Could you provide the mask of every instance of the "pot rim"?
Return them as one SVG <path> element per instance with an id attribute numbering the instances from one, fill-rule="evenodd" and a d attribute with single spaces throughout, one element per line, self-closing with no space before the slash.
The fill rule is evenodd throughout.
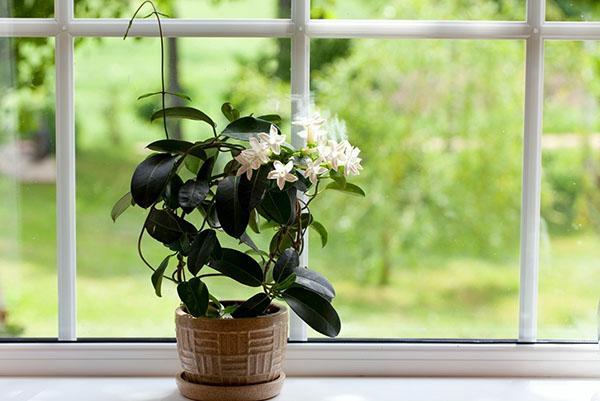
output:
<path id="1" fill-rule="evenodd" d="M 269 307 L 274 307 L 278 309 L 275 312 L 264 315 L 252 317 L 245 317 L 228 319 L 216 318 L 212 318 L 204 316 L 200 317 L 195 317 L 187 312 L 183 310 L 182 305 L 179 305 L 176 309 L 176 315 L 182 317 L 200 321 L 217 321 L 221 322 L 230 321 L 246 321 L 260 319 L 271 319 L 276 318 L 287 313 L 287 307 L 281 304 L 272 302 Z M 220 302 L 224 304 L 229 303 L 242 303 L 245 301 L 239 300 L 227 300 Z"/>

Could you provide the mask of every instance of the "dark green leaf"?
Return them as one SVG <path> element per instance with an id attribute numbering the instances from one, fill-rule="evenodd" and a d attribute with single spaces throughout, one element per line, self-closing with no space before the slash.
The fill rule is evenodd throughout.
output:
<path id="1" fill-rule="evenodd" d="M 270 243 L 269 249 L 270 253 L 275 254 L 279 254 L 284 252 L 284 250 L 292 246 L 292 239 L 293 233 L 286 234 L 282 231 L 278 231 L 273 237 Z"/>
<path id="2" fill-rule="evenodd" d="M 167 117 L 187 119 L 192 120 L 203 121 L 209 124 L 214 128 L 216 125 L 212 119 L 207 115 L 203 112 L 197 109 L 189 107 L 171 107 L 163 110 L 162 109 L 155 112 L 151 117 L 151 121 L 163 118 L 165 112 Z"/>
<path id="3" fill-rule="evenodd" d="M 296 250 L 292 247 L 285 249 L 281 255 L 278 259 L 273 269 L 273 278 L 277 283 L 287 278 L 291 274 L 293 273 L 295 268 L 299 267 L 299 256 Z"/>
<path id="4" fill-rule="evenodd" d="M 149 214 L 145 227 L 149 234 L 155 239 L 165 244 L 170 244 L 180 239 L 180 238 L 184 233 L 195 234 L 196 230 L 194 226 L 169 210 L 157 209 L 152 209 Z"/>
<path id="5" fill-rule="evenodd" d="M 189 313 L 195 317 L 201 317 L 205 315 L 207 311 L 209 302 L 209 293 L 205 284 L 198 278 L 194 277 L 188 281 L 180 283 L 177 287 L 178 294 L 181 300 L 185 305 L 188 313 Z"/>
<path id="6" fill-rule="evenodd" d="M 117 219 L 129 206 L 134 205 L 131 193 L 132 192 L 128 192 L 119 199 L 114 205 L 111 211 L 111 217 L 114 223 Z"/>
<path id="7" fill-rule="evenodd" d="M 267 115 L 263 115 L 258 117 L 258 119 L 259 119 L 271 122 L 273 124 L 279 125 L 280 124 L 282 120 L 281 116 L 280 116 L 276 114 L 269 114 Z"/>
<path id="8" fill-rule="evenodd" d="M 335 297 L 335 291 L 333 287 L 326 278 L 317 272 L 304 267 L 296 267 L 293 271 L 296 275 L 295 284 L 307 288 L 317 293 L 330 301 Z"/>
<path id="9" fill-rule="evenodd" d="M 271 220 L 283 225 L 293 224 L 295 216 L 296 192 L 296 188 L 289 188 L 288 190 L 282 191 L 278 189 L 273 189 L 266 192 L 262 201 L 258 206 L 257 209 L 262 216 L 269 220 Z"/>
<path id="10" fill-rule="evenodd" d="M 331 169 L 330 172 L 330 177 L 337 183 L 339 187 L 343 188 L 346 184 L 346 177 L 342 174 L 341 174 L 336 170 Z"/>
<path id="11" fill-rule="evenodd" d="M 272 123 L 268 121 L 260 119 L 251 116 L 247 116 L 238 119 L 232 122 L 223 130 L 222 134 L 228 137 L 240 140 L 247 141 L 251 138 L 256 136 L 259 133 L 269 133 Z"/>
<path id="12" fill-rule="evenodd" d="M 260 252 L 260 250 L 251 238 L 245 231 L 239 238 L 239 243 L 242 244 L 242 243 L 248 246 L 253 250 L 257 252 Z"/>
<path id="13" fill-rule="evenodd" d="M 261 292 L 261 293 L 256 294 L 237 307 L 233 313 L 231 313 L 232 317 L 237 318 L 254 317 L 262 315 L 266 311 L 270 304 L 271 300 L 267 294 Z"/>
<path id="14" fill-rule="evenodd" d="M 293 273 L 286 277 L 283 281 L 282 281 L 278 283 L 273 287 L 275 290 L 284 291 L 294 285 L 296 280 L 296 275 L 297 274 Z"/>
<path id="15" fill-rule="evenodd" d="M 260 266 L 253 258 L 246 254 L 233 249 L 223 248 L 221 257 L 220 259 L 209 262 L 209 266 L 223 274 L 243 284 L 253 287 L 257 287 L 261 286 L 264 278 L 263 272 Z"/>
<path id="16" fill-rule="evenodd" d="M 212 176 L 212 173 L 216 160 L 217 155 L 210 157 L 204 162 L 199 170 L 197 170 L 197 180 L 202 181 L 209 181 Z"/>
<path id="17" fill-rule="evenodd" d="M 190 272 L 195 275 L 200 271 L 202 267 L 208 263 L 210 259 L 216 255 L 221 256 L 220 245 L 215 230 L 207 229 L 198 234 L 192 243 L 188 258 L 188 262 L 187 266 Z"/>
<path id="18" fill-rule="evenodd" d="M 240 193 L 248 194 L 244 197 L 248 199 L 248 208 L 253 209 L 263 200 L 268 184 L 267 174 L 268 176 L 268 168 L 264 166 L 259 169 L 260 170 L 255 171 L 250 180 L 248 180 L 245 174 L 241 176 L 240 183 Z"/>
<path id="19" fill-rule="evenodd" d="M 167 256 L 161 263 L 157 269 L 153 273 L 151 277 L 151 281 L 154 288 L 157 296 L 161 298 L 161 291 L 163 276 L 168 265 L 169 260 L 171 256 Z"/>
<path id="20" fill-rule="evenodd" d="M 206 197 L 209 191 L 209 186 L 208 182 L 204 181 L 188 180 L 180 189 L 178 195 L 178 199 L 179 203 L 186 213 L 189 213 L 199 206 Z"/>
<path id="21" fill-rule="evenodd" d="M 326 188 L 327 189 L 337 190 L 340 191 L 354 195 L 365 197 L 366 195 L 364 191 L 358 186 L 350 183 L 347 183 L 343 186 L 341 185 L 337 182 L 332 182 L 327 185 Z"/>
<path id="22" fill-rule="evenodd" d="M 190 97 L 184 94 L 178 93 L 169 92 L 165 92 L 166 95 L 169 95 L 178 97 L 186 100 L 191 101 Z M 137 100 L 139 100 L 153 96 L 163 94 L 161 93 L 163 92 L 159 91 L 157 92 L 147 93 L 142 95 L 137 98 Z"/>
<path id="23" fill-rule="evenodd" d="M 163 152 L 181 154 L 187 154 L 186 157 L 190 156 L 194 156 L 199 158 L 203 160 L 207 160 L 207 154 L 202 148 L 203 144 L 201 142 L 197 143 L 192 143 L 187 141 L 171 139 L 164 139 L 153 142 L 146 147 L 152 150 Z"/>
<path id="24" fill-rule="evenodd" d="M 176 161 L 177 156 L 172 156 L 167 153 L 158 153 L 150 156 L 137 166 L 132 177 L 131 184 L 131 194 L 136 204 L 143 208 L 147 208 L 154 204 L 160 197 L 169 179 Z"/>
<path id="25" fill-rule="evenodd" d="M 190 233 L 183 233 L 179 239 L 172 243 L 166 244 L 169 249 L 182 255 L 186 257 L 189 253 L 191 248 L 191 242 L 190 238 L 192 234 Z"/>
<path id="26" fill-rule="evenodd" d="M 341 323 L 338 314 L 328 301 L 316 293 L 305 288 L 296 286 L 292 286 L 283 293 L 283 298 L 295 313 L 312 328 L 320 333 L 330 337 L 334 337 L 338 335 L 341 329 Z"/>
<path id="27" fill-rule="evenodd" d="M 248 190 L 240 191 L 240 183 L 241 177 L 229 176 L 220 181 L 218 185 L 215 197 L 217 215 L 222 228 L 226 233 L 235 238 L 239 238 L 244 233 L 249 222 L 250 213 L 249 206 L 249 195 Z"/>
<path id="28" fill-rule="evenodd" d="M 310 226 L 313 229 L 319 234 L 321 239 L 322 247 L 325 247 L 328 241 L 328 233 L 325 227 L 319 222 L 315 220 L 313 220 Z"/>
<path id="29" fill-rule="evenodd" d="M 165 203 L 169 208 L 173 209 L 177 209 L 180 205 L 179 206 L 178 194 L 183 184 L 182 179 L 176 174 L 174 174 L 168 183 L 165 189 L 163 196 Z"/>
<path id="30" fill-rule="evenodd" d="M 259 218 L 257 213 L 255 209 L 252 209 L 250 213 L 249 223 L 249 227 L 250 227 L 252 231 L 258 234 L 260 233 L 259 224 Z"/>
<path id="31" fill-rule="evenodd" d="M 239 111 L 232 106 L 229 102 L 227 102 L 222 105 L 221 110 L 224 116 L 231 122 L 238 119 L 240 115 Z"/>

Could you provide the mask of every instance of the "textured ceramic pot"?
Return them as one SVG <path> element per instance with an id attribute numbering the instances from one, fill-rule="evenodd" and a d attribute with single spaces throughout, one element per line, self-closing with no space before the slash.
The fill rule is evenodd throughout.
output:
<path id="1" fill-rule="evenodd" d="M 231 386 L 251 385 L 276 381 L 280 376 L 287 343 L 288 319 L 287 308 L 279 305 L 270 305 L 267 315 L 250 318 L 224 319 L 195 318 L 178 307 L 176 311 L 176 333 L 178 354 L 184 371 L 182 376 L 187 382 L 208 385 Z"/>

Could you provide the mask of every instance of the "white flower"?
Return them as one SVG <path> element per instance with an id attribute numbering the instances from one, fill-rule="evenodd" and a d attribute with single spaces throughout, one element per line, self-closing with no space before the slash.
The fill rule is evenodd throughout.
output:
<path id="1" fill-rule="evenodd" d="M 286 181 L 289 182 L 293 182 L 297 181 L 298 177 L 290 173 L 293 167 L 293 161 L 290 160 L 286 165 L 277 160 L 274 163 L 274 170 L 270 171 L 267 176 L 268 179 L 277 179 L 277 185 L 281 191 L 283 190 Z"/>
<path id="2" fill-rule="evenodd" d="M 309 178 L 310 181 L 313 185 L 316 184 L 320 175 L 328 171 L 327 169 L 322 166 L 323 160 L 322 158 L 318 158 L 318 159 L 314 161 L 310 160 L 307 162 L 307 166 L 304 172 L 305 177 Z"/>
<path id="3" fill-rule="evenodd" d="M 258 137 L 262 143 L 266 145 L 275 155 L 279 155 L 281 151 L 281 146 L 284 142 L 286 138 L 282 135 L 280 135 L 275 125 L 271 125 L 270 132 L 268 133 L 259 133 Z"/>
<path id="4" fill-rule="evenodd" d="M 363 160 L 358 156 L 361 150 L 357 147 L 354 147 L 348 143 L 345 150 L 346 157 L 344 174 L 347 176 L 353 175 L 354 176 L 359 175 L 362 168 L 361 161 Z"/>
<path id="5" fill-rule="evenodd" d="M 337 170 L 339 166 L 345 165 L 346 157 L 346 146 L 347 140 L 339 143 L 330 139 L 326 144 L 320 145 L 318 149 L 320 154 L 333 168 Z"/>
<path id="6" fill-rule="evenodd" d="M 300 126 L 304 128 L 302 131 L 298 132 L 298 135 L 306 140 L 308 144 L 315 144 L 320 142 L 324 137 L 324 132 L 320 127 L 325 123 L 325 119 L 321 117 L 319 113 L 315 113 L 312 117 L 306 118 L 298 119 L 292 122 L 292 124 Z"/>
<path id="7" fill-rule="evenodd" d="M 238 170 L 236 175 L 240 176 L 245 173 L 249 181 L 252 178 L 253 170 L 259 169 L 261 165 L 269 162 L 269 148 L 255 138 L 250 138 L 250 149 L 243 150 L 239 155 L 235 157 L 235 160 L 239 162 L 241 166 Z"/>

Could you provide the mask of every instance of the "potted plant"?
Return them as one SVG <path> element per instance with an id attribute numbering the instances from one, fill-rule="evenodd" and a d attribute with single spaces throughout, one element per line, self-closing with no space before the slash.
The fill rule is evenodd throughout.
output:
<path id="1" fill-rule="evenodd" d="M 324 190 L 335 190 L 365 196 L 361 188 L 347 182 L 347 177 L 359 174 L 362 168 L 358 149 L 347 142 L 328 140 L 322 127 L 324 120 L 317 116 L 293 123 L 303 125 L 307 145 L 297 150 L 286 143 L 286 138 L 279 127 L 280 117 L 276 115 L 244 115 L 227 102 L 220 109 L 229 122 L 220 132 L 213 119 L 200 110 L 190 107 L 165 107 L 165 96 L 185 96 L 165 91 L 164 71 L 161 67 L 161 91 L 140 96 L 161 96 L 162 108 L 151 115 L 151 121 L 162 120 L 165 137 L 146 146 L 152 152 L 134 169 L 129 192 L 116 202 L 111 213 L 113 221 L 129 207 L 134 205 L 148 210 L 137 244 L 140 259 L 152 270 L 151 281 L 156 295 L 160 297 L 164 279 L 176 285 L 181 304 L 175 311 L 177 347 L 183 369 L 176 379 L 181 392 L 189 398 L 201 400 L 261 400 L 278 395 L 285 375 L 281 370 L 287 339 L 288 320 L 286 307 L 273 301 L 283 301 L 315 331 L 331 337 L 337 336 L 341 327 L 340 319 L 331 304 L 336 292 L 324 276 L 300 264 L 307 229 L 312 228 L 320 235 L 323 246 L 327 243 L 327 231 L 312 215 L 310 205 Z M 206 282 L 208 277 L 222 277 L 256 289 L 256 294 L 246 300 L 219 300 L 212 294 Z M 169 138 L 167 118 L 191 119 L 200 122 L 200 128 L 195 142 Z M 146 234 L 165 246 L 167 255 L 160 264 L 154 265 L 144 257 L 141 247 L 142 237 Z M 136 11 L 129 24 L 125 38 L 137 14 L 144 5 L 150 5 L 163 40 L 160 14 L 151 2 L 145 1 Z M 255 244 L 255 239 L 267 236 L 265 250 Z"/>

